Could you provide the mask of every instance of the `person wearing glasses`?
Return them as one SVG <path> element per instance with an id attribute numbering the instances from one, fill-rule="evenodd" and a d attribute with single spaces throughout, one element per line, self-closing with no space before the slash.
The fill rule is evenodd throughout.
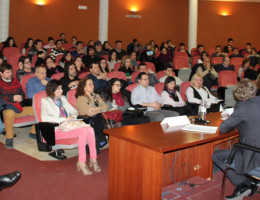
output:
<path id="1" fill-rule="evenodd" d="M 127 112 L 130 107 L 130 103 L 127 98 L 121 91 L 122 83 L 121 85 L 120 79 L 116 78 L 112 78 L 108 83 L 108 87 L 107 90 L 106 90 L 103 98 L 106 103 L 107 103 L 109 110 L 113 109 L 117 109 L 122 111 L 123 115 L 123 118 L 122 125 L 133 125 L 138 124 L 149 123 L 150 122 L 150 118 L 146 116 L 139 115 L 135 115 L 134 112 L 132 116 L 129 112 Z"/>
<path id="2" fill-rule="evenodd" d="M 30 57 L 25 56 L 21 56 L 19 59 L 18 64 L 20 69 L 18 70 L 17 70 L 16 74 L 16 78 L 20 81 L 23 76 L 29 74 L 33 74 L 35 73 L 35 69 L 31 67 L 31 62 L 29 58 Z"/>

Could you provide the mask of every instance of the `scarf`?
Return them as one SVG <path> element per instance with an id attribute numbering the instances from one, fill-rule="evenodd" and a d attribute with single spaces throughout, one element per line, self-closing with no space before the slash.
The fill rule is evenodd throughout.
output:
<path id="1" fill-rule="evenodd" d="M 172 90 L 167 87 L 167 91 L 169 94 L 169 95 L 173 100 L 178 102 L 179 100 L 179 99 L 175 90 L 174 89 Z"/>
<path id="2" fill-rule="evenodd" d="M 63 106 L 61 99 L 62 98 L 57 98 L 59 99 L 53 99 L 53 100 L 56 106 L 57 105 L 59 108 L 61 118 L 62 117 L 68 117 L 68 115 L 66 111 Z"/>
<path id="3" fill-rule="evenodd" d="M 124 101 L 120 92 L 114 94 L 113 92 L 112 95 L 113 100 L 117 101 L 116 102 L 116 105 L 120 106 L 124 106 L 124 104 L 125 106 Z"/>

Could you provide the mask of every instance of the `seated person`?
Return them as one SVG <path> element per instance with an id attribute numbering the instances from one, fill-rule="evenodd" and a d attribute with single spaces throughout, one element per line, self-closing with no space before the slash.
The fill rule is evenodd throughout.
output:
<path id="1" fill-rule="evenodd" d="M 225 55 L 225 53 L 222 53 L 221 46 L 217 45 L 215 49 L 215 53 L 213 54 L 212 54 L 211 58 L 218 57 L 224 57 Z"/>
<path id="2" fill-rule="evenodd" d="M 161 52 L 159 56 L 157 58 L 158 64 L 160 67 L 160 69 L 164 69 L 165 66 L 172 65 L 172 61 L 173 61 L 171 54 L 171 52 L 166 50 L 168 49 L 164 47 L 163 46 L 160 50 Z"/>
<path id="3" fill-rule="evenodd" d="M 189 52 L 185 49 L 185 45 L 182 41 L 179 45 L 179 47 L 178 51 L 181 52 L 186 52 L 188 57 L 192 58 L 191 57 L 191 56 Z"/>
<path id="4" fill-rule="evenodd" d="M 201 53 L 205 51 L 204 45 L 200 44 L 196 46 L 198 47 L 197 48 L 195 52 L 194 51 L 194 56 L 199 55 L 200 56 L 203 54 Z"/>
<path id="5" fill-rule="evenodd" d="M 235 69 L 233 65 L 230 65 L 230 58 L 226 57 L 223 58 L 223 63 L 221 64 L 215 65 L 214 68 L 217 73 L 219 73 L 221 71 L 227 71 L 225 70 L 235 71 Z"/>
<path id="6" fill-rule="evenodd" d="M 246 43 L 246 48 L 244 49 L 242 49 L 238 52 L 243 55 L 247 53 L 251 53 L 252 49 L 252 47 L 251 43 Z"/>
<path id="7" fill-rule="evenodd" d="M 64 68 L 66 63 L 69 62 L 73 61 L 73 59 L 71 53 L 68 51 L 66 51 L 63 55 L 63 56 L 60 61 L 59 65 L 63 68 Z"/>
<path id="8" fill-rule="evenodd" d="M 0 66 L 0 76 L 1 74 L 0 83 L 0 107 L 2 111 L 3 109 L 3 117 L 5 126 L 6 134 L 6 140 L 5 147 L 9 149 L 13 149 L 13 144 L 14 130 L 13 132 L 14 121 L 16 117 L 20 117 L 28 115 L 34 115 L 34 112 L 32 107 L 22 107 L 22 102 L 25 96 L 19 81 L 15 78 L 12 78 L 12 70 L 13 70 L 11 65 L 6 63 L 2 63 Z M 30 132 L 29 137 L 33 138 L 31 139 L 36 139 L 35 132 L 35 126 L 33 125 Z"/>
<path id="9" fill-rule="evenodd" d="M 233 48 L 233 38 L 228 38 L 228 44 L 227 45 L 223 47 L 223 52 L 227 52 L 226 53 L 228 52 L 230 47 Z"/>
<path id="10" fill-rule="evenodd" d="M 155 54 L 153 53 L 151 44 L 146 44 L 145 48 L 140 55 L 140 62 L 150 62 L 155 63 L 156 59 L 155 58 Z"/>
<path id="11" fill-rule="evenodd" d="M 138 71 L 140 72 L 144 72 L 148 74 L 149 80 L 149 86 L 150 86 L 154 87 L 156 83 L 157 84 L 159 81 L 158 82 L 157 78 L 153 71 L 147 69 L 147 65 L 144 63 L 140 63 L 138 66 Z M 135 82 L 138 83 L 138 77 L 136 77 Z"/>
<path id="12" fill-rule="evenodd" d="M 178 113 L 174 111 L 165 110 L 161 110 L 162 105 L 163 107 L 163 102 L 159 95 L 157 93 L 154 87 L 149 86 L 149 79 L 148 74 L 144 73 L 146 72 L 142 72 L 138 74 L 138 79 L 139 85 L 132 91 L 131 98 L 132 104 L 137 105 L 139 105 L 147 107 L 147 111 L 145 112 L 145 116 L 148 116 L 151 120 L 152 121 L 161 121 L 166 117 L 178 116 Z"/>
<path id="13" fill-rule="evenodd" d="M 90 65 L 90 72 L 92 73 L 87 76 L 90 77 L 94 83 L 94 91 L 95 91 L 100 88 L 107 86 L 107 82 L 109 79 L 105 74 L 101 73 L 99 66 L 97 62 L 95 62 Z"/>
<path id="14" fill-rule="evenodd" d="M 103 101 L 99 95 L 94 93 L 94 84 L 90 77 L 84 77 L 84 78 L 80 80 L 77 90 L 75 95 L 77 99 L 76 106 L 78 112 L 80 116 L 86 116 L 91 117 L 90 123 L 93 128 L 94 128 L 96 141 L 96 148 L 98 153 L 100 152 L 100 148 L 106 143 L 106 139 L 103 132 L 106 122 L 104 118 L 102 117 L 101 113 L 106 111 L 109 109 L 108 108 L 107 104 Z"/>
<path id="15" fill-rule="evenodd" d="M 109 42 L 108 41 L 104 41 L 102 50 L 107 54 L 109 54 L 109 53 L 112 49 L 112 47 L 111 47 Z"/>
<path id="16" fill-rule="evenodd" d="M 237 47 L 234 47 L 233 50 L 233 54 L 232 54 L 228 57 L 231 59 L 235 57 L 239 57 L 243 58 L 245 57 L 241 54 L 239 52 Z"/>
<path id="17" fill-rule="evenodd" d="M 57 67 L 52 57 L 48 56 L 45 59 L 45 65 L 47 69 L 47 77 L 50 78 L 51 78 L 52 75 L 56 73 L 60 73 L 64 71 L 64 69 L 62 67 L 58 66 Z"/>
<path id="18" fill-rule="evenodd" d="M 249 58 L 245 58 L 243 61 L 242 66 L 239 70 L 238 72 L 238 76 L 241 80 L 242 73 L 244 73 L 244 74 L 243 78 L 247 78 L 251 80 L 256 80 L 258 74 L 257 71 L 256 71 L 252 69 L 250 69 L 250 60 Z"/>
<path id="19" fill-rule="evenodd" d="M 82 60 L 86 68 L 89 69 L 91 64 L 94 62 L 98 62 L 99 58 L 99 57 L 95 55 L 94 46 L 90 46 L 90 44 L 87 48 L 87 55 L 84 56 L 83 55 Z"/>
<path id="20" fill-rule="evenodd" d="M 189 105 L 186 105 L 186 103 L 182 98 L 180 94 L 176 89 L 175 77 L 170 76 L 166 78 L 164 85 L 164 89 L 161 94 L 161 99 L 162 99 L 165 106 L 166 107 L 167 105 L 167 109 L 178 112 L 180 116 L 181 115 L 185 115 L 189 116 L 194 115 L 193 110 Z"/>
<path id="21" fill-rule="evenodd" d="M 0 66 L 4 61 L 4 57 L 2 53 L 0 51 Z"/>
<path id="22" fill-rule="evenodd" d="M 60 39 L 62 43 L 68 43 L 66 39 L 65 38 L 65 33 L 60 33 L 59 37 L 60 35 L 60 37 L 59 41 Z"/>
<path id="23" fill-rule="evenodd" d="M 103 56 L 101 55 L 106 55 L 107 53 L 102 50 L 102 44 L 98 39 L 94 44 L 95 51 L 95 55 L 99 57 L 97 58 L 101 58 Z"/>
<path id="24" fill-rule="evenodd" d="M 231 45 L 229 45 L 228 44 L 227 49 L 223 50 L 223 55 L 224 53 L 228 56 L 232 54 L 233 54 L 233 49 Z"/>
<path id="25" fill-rule="evenodd" d="M 191 80 L 191 86 L 187 88 L 186 93 L 185 93 L 189 104 L 192 106 L 194 113 L 194 114 L 198 114 L 198 109 L 200 104 L 201 105 L 203 101 L 205 101 L 207 106 L 207 111 L 208 113 L 213 112 L 218 112 L 220 107 L 220 103 L 218 99 L 211 94 L 207 88 L 203 86 L 203 79 L 201 75 L 197 73 L 197 74 L 194 75 Z"/>
<path id="26" fill-rule="evenodd" d="M 202 64 L 198 66 L 197 73 L 201 75 L 203 78 L 203 85 L 207 87 L 209 91 L 211 89 L 212 85 L 218 85 L 218 74 L 215 70 L 214 67 L 212 67 L 210 63 L 210 59 L 209 58 L 205 58 Z"/>
<path id="27" fill-rule="evenodd" d="M 33 46 L 34 42 L 32 38 L 28 38 L 26 41 L 24 46 L 22 50 L 22 54 L 25 55 L 27 54 L 27 50 L 28 52 L 32 47 L 33 49 Z"/>
<path id="28" fill-rule="evenodd" d="M 90 70 L 88 69 L 84 66 L 83 65 L 82 58 L 79 56 L 74 59 L 74 63 L 76 67 L 77 75 L 78 76 L 83 73 L 86 72 L 87 72 Z"/>
<path id="29" fill-rule="evenodd" d="M 122 60 L 122 57 L 125 55 L 127 55 L 127 52 L 123 49 L 122 48 L 122 41 L 120 40 L 116 40 L 115 44 L 116 46 L 116 48 L 114 49 L 117 55 L 118 60 Z"/>
<path id="30" fill-rule="evenodd" d="M 81 41 L 77 41 L 76 44 L 76 50 L 72 51 L 71 50 L 71 55 L 75 58 L 78 56 L 83 55 L 87 54 L 86 53 L 83 48 L 83 42 Z"/>
<path id="31" fill-rule="evenodd" d="M 182 81 L 180 80 L 181 79 L 173 75 L 173 67 L 169 65 L 167 67 L 166 65 L 164 69 L 165 75 L 166 76 L 161 77 L 159 80 L 160 83 L 164 83 L 167 77 L 170 76 L 174 77 L 176 82 L 176 85 L 179 86 L 181 85 Z"/>
<path id="32" fill-rule="evenodd" d="M 20 81 L 23 76 L 29 74 L 34 74 L 36 69 L 31 67 L 31 62 L 29 58 L 30 57 L 25 56 L 21 56 L 19 59 L 18 64 L 20 69 L 18 70 L 17 70 L 16 74 L 16 78 Z"/>
<path id="33" fill-rule="evenodd" d="M 47 50 L 50 49 L 52 49 L 56 47 L 54 43 L 54 38 L 52 37 L 48 37 L 48 44 L 44 45 L 44 47 L 43 48 Z"/>
<path id="34" fill-rule="evenodd" d="M 16 42 L 15 44 L 15 39 L 13 37 L 9 36 L 6 40 L 6 41 L 3 42 L 3 46 L 1 50 L 2 52 L 4 48 L 9 47 L 17 47 Z"/>
<path id="35" fill-rule="evenodd" d="M 36 56 L 39 51 L 44 51 L 46 54 L 46 52 L 43 48 L 43 44 L 42 40 L 38 39 L 37 38 L 34 42 L 33 48 L 32 48 L 29 50 L 27 55 L 30 59 L 30 61 L 35 54 Z"/>
<path id="36" fill-rule="evenodd" d="M 46 90 L 46 86 L 48 82 L 49 80 L 50 82 L 50 78 L 46 78 L 46 67 L 42 65 L 38 65 L 40 66 L 36 66 L 35 71 L 36 77 L 33 77 L 29 79 L 26 85 L 26 91 L 27 97 L 28 99 L 32 99 L 35 94 L 41 91 L 42 91 Z"/>
<path id="37" fill-rule="evenodd" d="M 70 120 L 76 119 L 78 115 L 77 111 L 70 105 L 65 96 L 62 96 L 62 87 L 60 81 L 54 79 L 54 80 L 49 81 L 46 87 L 46 91 L 47 97 L 41 100 L 41 117 L 43 122 L 59 123 Z M 101 169 L 98 164 L 97 159 L 97 154 L 96 149 L 94 132 L 91 127 L 81 127 L 76 129 L 65 132 L 60 129 L 55 129 L 55 140 L 74 138 L 78 138 L 78 152 L 79 156 L 78 158 L 77 167 L 78 171 L 82 171 L 83 175 L 91 175 L 92 173 L 88 168 L 86 164 L 86 144 L 88 144 L 90 151 L 90 158 L 89 162 L 90 166 L 94 166 L 94 171 L 101 172 Z"/>
<path id="38" fill-rule="evenodd" d="M 244 79 L 238 83 L 234 91 L 234 96 L 239 101 L 235 104 L 234 111 L 228 118 L 220 124 L 219 128 L 220 132 L 225 133 L 237 128 L 239 135 L 239 141 L 248 145 L 260 148 L 260 139 L 258 130 L 260 129 L 260 111 L 259 113 L 260 105 L 260 96 L 255 96 L 257 89 L 254 83 L 248 79 Z M 239 147 L 235 155 L 234 160 L 231 166 L 234 170 L 230 170 L 227 172 L 227 176 L 233 185 L 236 187 L 232 195 L 226 197 L 225 199 L 243 199 L 244 196 L 253 196 L 258 190 L 258 186 L 243 174 L 246 174 L 255 168 L 260 166 L 260 157 L 259 153 L 255 153 L 254 151 L 250 151 Z M 219 150 L 214 152 L 212 157 L 213 163 L 223 171 L 227 168 L 226 162 L 231 152 L 231 149 L 227 150 Z"/>
<path id="39" fill-rule="evenodd" d="M 43 51 L 38 51 L 37 54 L 37 61 L 35 62 L 35 66 L 42 65 L 44 65 L 46 56 L 46 53 Z"/>
<path id="40" fill-rule="evenodd" d="M 119 62 L 117 56 L 116 52 L 117 51 L 113 50 L 111 52 L 110 50 L 108 64 L 109 65 L 109 69 L 112 71 L 114 71 L 114 68 L 115 64 Z"/>
<path id="41" fill-rule="evenodd" d="M 108 83 L 108 87 L 104 95 L 104 100 L 107 104 L 109 109 L 110 110 L 115 108 L 122 111 L 124 117 L 122 123 L 124 125 L 132 125 L 139 124 L 148 123 L 150 122 L 150 118 L 146 116 L 142 116 L 126 115 L 124 116 L 124 114 L 130 106 L 130 105 L 126 97 L 120 91 L 122 86 L 119 78 L 112 78 Z"/>
<path id="42" fill-rule="evenodd" d="M 205 51 L 203 53 L 202 51 L 201 58 L 197 60 L 197 64 L 199 64 L 203 63 L 204 59 L 207 57 L 209 57 L 208 53 Z"/>
<path id="43" fill-rule="evenodd" d="M 107 60 L 106 59 L 101 57 L 99 60 L 99 63 L 98 61 L 101 73 L 105 73 L 106 74 L 110 72 L 109 67 L 107 63 Z"/>
<path id="44" fill-rule="evenodd" d="M 252 54 L 247 56 L 249 57 L 246 57 L 250 59 L 250 66 L 254 67 L 254 69 L 256 65 L 259 64 L 260 64 L 260 55 L 258 54 L 256 49 L 254 48 L 252 48 L 251 53 Z"/>
<path id="45" fill-rule="evenodd" d="M 63 77 L 59 80 L 62 82 L 62 86 L 63 94 L 64 95 L 66 96 L 68 91 L 71 89 L 76 88 L 78 86 L 79 82 L 80 79 L 78 78 L 75 65 L 73 62 L 68 62 L 65 64 L 64 73 L 64 77 Z"/>
<path id="46" fill-rule="evenodd" d="M 123 72 L 125 73 L 128 80 L 130 79 L 132 74 L 134 71 L 132 67 L 132 65 L 131 60 L 129 56 L 125 56 L 122 61 L 121 64 L 121 68 L 120 66 L 119 71 Z"/>
<path id="47" fill-rule="evenodd" d="M 134 51 L 130 53 L 130 57 L 133 69 L 134 69 L 135 72 L 138 67 L 137 56 L 137 52 Z"/>
<path id="48" fill-rule="evenodd" d="M 53 58 L 54 61 L 56 58 L 56 56 L 60 55 L 65 53 L 66 50 L 62 47 L 63 44 L 61 40 L 56 40 L 55 43 L 56 47 L 51 50 L 49 55 L 51 55 L 49 56 Z"/>

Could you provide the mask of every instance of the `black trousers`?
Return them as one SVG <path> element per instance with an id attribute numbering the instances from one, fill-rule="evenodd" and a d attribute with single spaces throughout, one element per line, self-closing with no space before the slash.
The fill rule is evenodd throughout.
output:
<path id="1" fill-rule="evenodd" d="M 133 116 L 125 116 L 123 119 L 122 124 L 125 125 L 134 125 L 148 123 L 151 121 L 149 117 L 147 116 L 137 116 L 139 117 Z"/>

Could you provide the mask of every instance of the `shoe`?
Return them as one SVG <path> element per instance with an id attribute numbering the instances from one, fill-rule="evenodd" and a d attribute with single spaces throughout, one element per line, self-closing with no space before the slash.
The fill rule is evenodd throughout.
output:
<path id="1" fill-rule="evenodd" d="M 102 148 L 107 144 L 107 141 L 103 141 L 99 143 L 101 149 Z"/>
<path id="2" fill-rule="evenodd" d="M 32 139 L 35 139 L 36 141 L 36 134 L 29 133 L 29 137 Z"/>
<path id="3" fill-rule="evenodd" d="M 258 192 L 259 187 L 258 184 L 254 183 L 252 183 L 250 187 L 251 191 L 251 194 L 250 192 L 249 196 L 253 196 L 254 194 Z"/>
<path id="4" fill-rule="evenodd" d="M 97 172 L 101 172 L 101 169 L 96 159 L 94 162 L 91 158 L 89 161 L 89 165 L 90 167 L 94 167 L 94 171 Z"/>
<path id="5" fill-rule="evenodd" d="M 1 189 L 9 187 L 15 184 L 19 179 L 21 175 L 21 173 L 17 171 L 15 172 L 13 172 L 9 174 L 0 176 L 0 190 L 3 190 Z"/>
<path id="6" fill-rule="evenodd" d="M 92 173 L 88 168 L 85 162 L 77 162 L 76 166 L 79 173 L 81 170 L 83 174 L 84 175 L 88 176 L 86 175 L 92 175 Z"/>
<path id="7" fill-rule="evenodd" d="M 247 196 L 251 193 L 251 189 L 250 186 L 245 185 L 240 187 L 236 187 L 236 189 L 235 189 L 233 194 L 229 196 L 224 197 L 228 200 L 242 200 L 244 196 L 245 197 Z"/>
<path id="8" fill-rule="evenodd" d="M 13 138 L 11 139 L 6 139 L 5 146 L 7 149 L 13 149 Z"/>

